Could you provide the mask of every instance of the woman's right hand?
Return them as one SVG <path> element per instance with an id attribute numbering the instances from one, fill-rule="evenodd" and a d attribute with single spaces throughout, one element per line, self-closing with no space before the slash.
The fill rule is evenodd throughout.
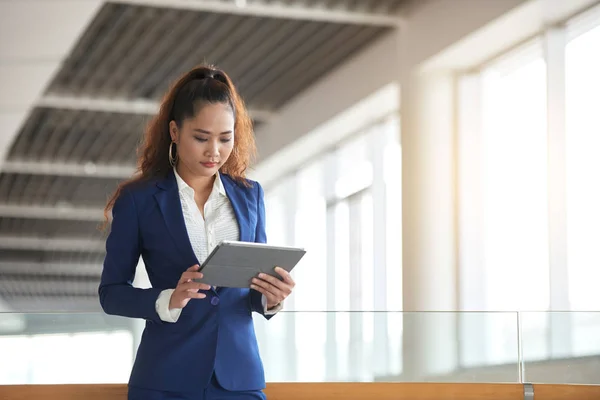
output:
<path id="1" fill-rule="evenodd" d="M 194 265 L 186 270 L 182 275 L 174 291 L 171 296 L 169 304 L 169 309 L 180 308 L 184 308 L 191 299 L 201 299 L 206 297 L 206 294 L 197 292 L 200 290 L 208 290 L 212 287 L 208 284 L 198 283 L 193 280 L 196 279 L 201 279 L 204 275 L 198 271 L 200 265 Z"/>

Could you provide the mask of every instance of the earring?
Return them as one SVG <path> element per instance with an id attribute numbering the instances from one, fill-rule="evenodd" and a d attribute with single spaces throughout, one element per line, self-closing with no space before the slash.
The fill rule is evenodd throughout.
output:
<path id="1" fill-rule="evenodd" d="M 175 157 L 173 157 L 173 144 L 175 144 L 174 140 L 170 143 L 168 156 L 169 158 L 169 162 L 172 167 L 176 167 L 175 166 L 178 156 L 176 151 Z"/>

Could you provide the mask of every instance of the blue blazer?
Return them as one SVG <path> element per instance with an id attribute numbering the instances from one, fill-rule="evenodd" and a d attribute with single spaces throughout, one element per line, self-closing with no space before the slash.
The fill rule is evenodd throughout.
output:
<path id="1" fill-rule="evenodd" d="M 189 240 L 184 221 L 175 175 L 172 170 L 165 179 L 131 185 L 124 189 L 113 206 L 113 221 L 106 245 L 106 253 L 99 291 L 100 304 L 107 314 L 146 319 L 146 323 L 128 385 L 156 390 L 189 393 L 199 392 L 207 386 L 213 373 L 226 390 L 259 390 L 265 387 L 264 369 L 259 354 L 252 316 L 252 311 L 264 314 L 260 293 L 252 289 L 224 288 L 206 291 L 207 297 L 203 299 L 192 299 L 183 310 L 176 323 L 163 322 L 157 314 L 155 303 L 162 289 L 175 288 L 182 273 L 191 266 L 198 263 Z M 248 180 L 252 187 L 243 186 L 224 173 L 220 176 L 238 222 L 241 241 L 266 243 L 264 193 L 259 183 Z M 140 255 L 143 259 L 152 287 L 148 289 L 133 288 L 132 283 Z"/>

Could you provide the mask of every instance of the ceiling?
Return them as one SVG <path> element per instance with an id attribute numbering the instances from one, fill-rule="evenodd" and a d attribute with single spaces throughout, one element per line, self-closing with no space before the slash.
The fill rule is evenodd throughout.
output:
<path id="1" fill-rule="evenodd" d="M 102 221 L 102 208 L 117 184 L 133 172 L 135 152 L 145 126 L 165 91 L 178 76 L 196 64 L 206 61 L 228 71 L 248 105 L 257 130 L 275 116 L 282 106 L 385 33 L 396 28 L 402 12 L 413 0 L 265 0 L 261 1 L 221 0 L 211 1 L 123 0 L 102 3 L 27 114 L 6 152 L 6 160 L 0 170 L 0 296 L 12 309 L 25 311 L 94 310 L 98 309 L 97 290 L 104 254 L 104 237 L 97 228 Z"/>

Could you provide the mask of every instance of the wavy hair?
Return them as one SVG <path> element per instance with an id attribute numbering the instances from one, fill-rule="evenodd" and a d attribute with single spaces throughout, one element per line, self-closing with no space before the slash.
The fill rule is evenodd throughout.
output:
<path id="1" fill-rule="evenodd" d="M 256 150 L 252 122 L 244 103 L 228 75 L 224 72 L 210 65 L 200 65 L 180 77 L 171 87 L 164 96 L 158 112 L 149 123 L 145 131 L 144 139 L 137 151 L 138 155 L 136 172 L 133 177 L 121 183 L 109 199 L 104 211 L 105 222 L 103 228 L 107 225 L 112 207 L 124 188 L 129 185 L 141 182 L 165 177 L 172 168 L 169 161 L 169 148 L 171 141 L 169 126 L 170 121 L 175 121 L 180 128 L 184 120 L 194 117 L 203 105 L 208 104 L 226 103 L 230 106 L 234 114 L 234 129 L 235 135 L 234 146 L 230 156 L 220 170 L 242 184 L 248 185 L 245 176 L 246 170 L 256 154 Z"/>

